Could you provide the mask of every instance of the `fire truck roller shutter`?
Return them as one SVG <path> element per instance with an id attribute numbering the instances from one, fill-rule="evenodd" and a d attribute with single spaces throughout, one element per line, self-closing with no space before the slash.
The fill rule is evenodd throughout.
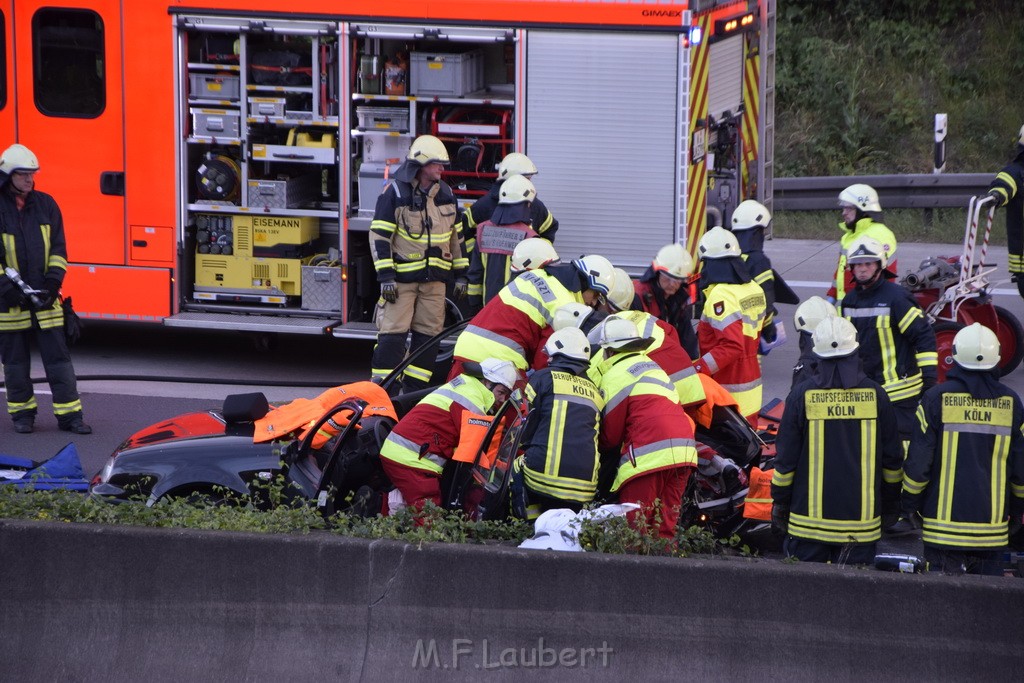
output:
<path id="1" fill-rule="evenodd" d="M 743 35 L 736 35 L 711 44 L 709 48 L 709 61 L 708 112 L 716 121 L 721 120 L 723 114 L 727 110 L 736 115 L 742 102 L 743 70 Z"/>

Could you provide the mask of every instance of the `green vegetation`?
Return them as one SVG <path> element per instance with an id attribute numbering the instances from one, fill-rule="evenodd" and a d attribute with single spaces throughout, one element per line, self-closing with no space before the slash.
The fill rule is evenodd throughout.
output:
<path id="1" fill-rule="evenodd" d="M 67 491 L 37 491 L 0 485 L 0 519 L 70 523 L 116 524 L 162 528 L 303 534 L 322 532 L 367 539 L 387 539 L 417 544 L 432 542 L 517 545 L 533 534 L 533 524 L 518 520 L 500 521 L 474 521 L 459 513 L 446 511 L 429 504 L 419 513 L 407 507 L 388 517 L 378 516 L 366 518 L 338 513 L 325 519 L 311 501 L 290 496 L 282 479 L 259 485 L 251 500 L 233 498 L 224 490 L 213 491 L 216 495 L 164 500 L 151 507 L 138 503 L 112 504 Z M 751 552 L 737 537 L 720 542 L 707 530 L 697 527 L 681 530 L 674 541 L 667 541 L 646 530 L 637 531 L 629 526 L 623 517 L 601 522 L 584 522 L 580 532 L 581 541 L 587 549 L 596 552 L 683 557 L 695 554 L 708 555 L 737 554 L 749 556 Z"/>
<path id="2" fill-rule="evenodd" d="M 1019 0 L 845 0 L 841 2 L 815 0 L 787 0 L 778 3 L 776 88 L 775 172 L 778 177 L 864 175 L 931 172 L 933 167 L 933 133 L 935 113 L 948 113 L 949 129 L 946 147 L 947 173 L 993 173 L 1010 159 L 1024 115 L 1020 107 L 1020 85 L 1024 80 L 1024 62 L 1017 47 L 1024 44 L 1024 13 Z M 959 243 L 964 233 L 965 210 L 935 210 L 927 228 L 923 210 L 886 211 L 884 221 L 902 240 Z M 775 235 L 780 237 L 836 239 L 838 212 L 779 212 L 775 217 Z M 991 242 L 1006 244 L 1001 215 Z"/>

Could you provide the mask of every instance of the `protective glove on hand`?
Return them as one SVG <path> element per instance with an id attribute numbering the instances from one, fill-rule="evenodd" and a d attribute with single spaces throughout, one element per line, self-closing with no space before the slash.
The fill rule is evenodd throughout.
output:
<path id="1" fill-rule="evenodd" d="M 774 535 L 781 537 L 788 533 L 788 528 L 790 508 L 777 504 L 773 504 L 771 514 L 771 529 Z"/>
<path id="2" fill-rule="evenodd" d="M 468 280 L 465 278 L 456 278 L 453 288 L 453 297 L 456 301 L 461 300 L 465 297 L 468 289 Z"/>
<path id="3" fill-rule="evenodd" d="M 36 296 L 40 300 L 39 309 L 45 309 L 50 308 L 59 295 L 61 285 L 57 280 L 50 278 L 45 279 L 42 292 Z"/>
<path id="4" fill-rule="evenodd" d="M 2 293 L 0 295 L 6 305 L 10 308 L 22 306 L 25 299 L 23 294 L 20 289 L 12 285 L 2 289 Z"/>
<path id="5" fill-rule="evenodd" d="M 922 393 L 923 393 L 933 387 L 937 384 L 937 368 L 933 366 L 931 366 L 922 369 L 922 380 L 923 384 L 922 389 Z"/>
<path id="6" fill-rule="evenodd" d="M 1008 536 L 1013 536 L 1020 532 L 1024 524 L 1024 520 L 1022 520 L 1022 515 L 1018 513 L 1010 516 L 1008 523 Z"/>
<path id="7" fill-rule="evenodd" d="M 995 201 L 986 203 L 986 207 L 990 207 L 994 206 L 998 208 L 1002 204 L 1003 196 L 994 190 L 988 193 L 987 196 L 993 199 Z"/>
<path id="8" fill-rule="evenodd" d="M 381 282 L 381 297 L 387 302 L 393 304 L 397 302 L 398 294 L 397 284 L 393 281 Z"/>

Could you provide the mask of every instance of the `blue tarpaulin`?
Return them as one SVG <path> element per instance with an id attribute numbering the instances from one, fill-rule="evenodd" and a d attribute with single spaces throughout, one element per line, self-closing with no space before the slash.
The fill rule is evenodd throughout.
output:
<path id="1" fill-rule="evenodd" d="M 77 449 L 73 443 L 70 443 L 50 459 L 38 464 L 28 459 L 0 454 L 0 471 L 7 471 L 9 475 L 17 478 L 5 478 L 0 475 L 0 485 L 11 485 L 23 488 L 32 488 L 40 490 L 64 489 L 78 491 L 87 491 L 88 483 L 84 475 Z M 21 471 L 25 471 L 22 476 L 17 476 Z"/>

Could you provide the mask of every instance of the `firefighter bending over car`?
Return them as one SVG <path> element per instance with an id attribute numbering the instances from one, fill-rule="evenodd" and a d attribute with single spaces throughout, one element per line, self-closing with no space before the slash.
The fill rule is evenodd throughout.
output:
<path id="1" fill-rule="evenodd" d="M 814 352 L 818 358 L 809 378 L 796 386 L 787 398 L 776 441 L 775 470 L 772 481 L 772 525 L 784 537 L 785 555 L 804 561 L 867 565 L 873 563 L 883 524 L 895 523 L 902 473 L 902 449 L 892 436 L 897 428 L 885 390 L 862 372 L 855 329 L 849 321 L 836 317 L 825 317 L 813 331 Z"/>
<path id="2" fill-rule="evenodd" d="M 639 503 L 640 509 L 629 514 L 632 523 L 639 525 L 640 518 L 644 520 L 643 527 L 665 538 L 674 539 L 684 491 L 697 462 L 693 425 L 680 406 L 676 390 L 663 370 L 644 353 L 653 339 L 641 337 L 635 324 L 613 314 L 592 330 L 589 341 L 602 349 L 592 361 L 591 374 L 600 388 L 604 401 L 599 444 L 603 454 L 611 454 L 610 469 L 614 474 L 610 490 L 617 493 L 621 503 Z"/>
<path id="3" fill-rule="evenodd" d="M 867 376 L 884 387 L 895 411 L 901 440 L 907 442 L 917 426 L 915 415 L 920 395 L 937 382 L 937 357 L 935 332 L 911 293 L 888 279 L 887 258 L 884 246 L 872 237 L 861 237 L 852 241 L 846 256 L 846 262 L 856 284 L 845 296 L 839 309 L 840 315 L 851 321 L 857 330 L 860 356 Z"/>
<path id="4" fill-rule="evenodd" d="M 379 332 L 372 359 L 372 377 L 380 382 L 405 358 L 407 334 L 412 331 L 412 348 L 416 349 L 444 328 L 446 284 L 455 278 L 454 296 L 458 299 L 466 292 L 468 262 L 461 236 L 459 207 L 451 188 L 441 178 L 443 167 L 449 163 L 448 153 L 442 141 L 432 135 L 421 135 L 414 140 L 404 162 L 377 199 L 374 217 L 370 227 L 370 244 L 381 293 L 376 319 Z M 428 388 L 433 371 L 434 360 L 431 354 L 425 354 L 416 364 L 407 366 L 404 375 L 404 388 L 408 391 Z M 393 392 L 401 391 L 402 383 L 395 382 Z"/>
<path id="5" fill-rule="evenodd" d="M 705 301 L 701 318 L 697 328 L 701 354 L 695 365 L 697 371 L 711 376 L 737 400 L 740 413 L 754 424 L 762 405 L 762 379 L 758 356 L 761 331 L 766 312 L 766 303 L 763 291 L 751 278 L 744 261 L 735 235 L 721 227 L 714 227 L 701 238 L 698 249 L 702 261 L 701 280 Z"/>
<path id="6" fill-rule="evenodd" d="M 419 510 L 428 500 L 441 507 L 440 477 L 445 464 L 452 458 L 470 420 L 491 414 L 508 399 L 518 379 L 516 368 L 508 361 L 486 359 L 479 363 L 468 363 L 457 377 L 435 389 L 407 413 L 395 426 L 381 449 L 380 458 L 385 473 L 407 504 Z"/>
<path id="7" fill-rule="evenodd" d="M 904 467 L 901 530 L 920 528 L 919 513 L 923 519 L 924 554 L 930 570 L 953 574 L 1003 575 L 1002 554 L 1010 536 L 1020 531 L 1024 502 L 1024 412 L 1019 395 L 999 381 L 1000 346 L 996 333 L 976 322 L 958 331 L 953 342 L 953 366 L 948 370 L 945 381 L 925 393 L 917 412 L 920 427 L 914 430 Z"/>
<path id="8" fill-rule="evenodd" d="M 520 518 L 533 520 L 548 509 L 567 508 L 577 512 L 594 499 L 598 484 L 599 458 L 597 445 L 601 411 L 603 404 L 599 390 L 587 375 L 591 357 L 591 347 L 585 334 L 575 327 L 568 327 L 553 333 L 543 348 L 549 359 L 547 367 L 533 373 L 526 389 L 529 411 L 521 438 L 522 456 L 515 461 L 512 489 L 513 509 Z"/>
<path id="9" fill-rule="evenodd" d="M 521 372 L 529 369 L 543 345 L 543 341 L 553 322 L 555 311 L 562 306 L 571 303 L 582 303 L 592 307 L 599 305 L 601 298 L 608 293 L 612 282 L 612 265 L 606 258 L 596 255 L 589 255 L 566 264 L 552 263 L 541 268 L 521 273 L 500 291 L 498 296 L 488 302 L 459 336 L 454 348 L 454 360 L 449 378 L 459 373 L 465 362 L 494 358 L 511 361 Z"/>

